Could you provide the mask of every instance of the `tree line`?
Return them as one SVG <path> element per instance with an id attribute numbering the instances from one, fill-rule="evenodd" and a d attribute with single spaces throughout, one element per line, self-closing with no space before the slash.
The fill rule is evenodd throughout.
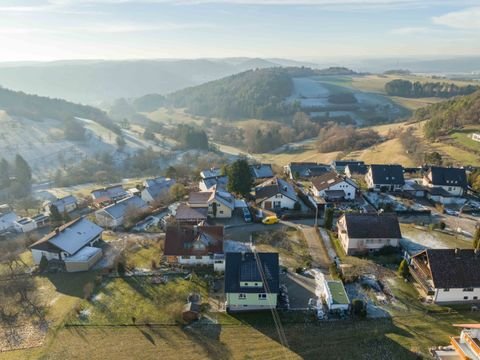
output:
<path id="1" fill-rule="evenodd" d="M 427 82 L 423 83 L 419 81 L 412 82 L 408 80 L 396 79 L 385 84 L 385 90 L 388 95 L 412 98 L 433 97 L 437 97 L 448 98 L 460 95 L 469 95 L 479 89 L 479 87 L 473 85 L 459 86 L 453 83 L 441 82 Z"/>

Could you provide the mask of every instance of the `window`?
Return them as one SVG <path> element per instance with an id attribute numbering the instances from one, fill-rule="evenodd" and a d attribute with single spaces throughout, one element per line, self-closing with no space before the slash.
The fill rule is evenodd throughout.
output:
<path id="1" fill-rule="evenodd" d="M 267 298 L 267 294 L 258 294 L 258 299 L 261 300 L 266 300 Z"/>
<path id="2" fill-rule="evenodd" d="M 184 259 L 188 259 L 191 257 L 189 256 L 185 256 L 185 255 L 180 258 Z"/>
<path id="3" fill-rule="evenodd" d="M 468 300 L 468 296 L 464 296 L 463 300 L 464 298 L 464 300 Z"/>
<path id="4" fill-rule="evenodd" d="M 225 212 L 222 210 L 220 210 L 219 213 L 222 214 Z"/>
<path id="5" fill-rule="evenodd" d="M 244 300 L 246 299 L 246 295 L 245 293 L 241 293 L 238 295 L 238 299 L 240 300 Z"/>
<path id="6" fill-rule="evenodd" d="M 474 296 L 473 298 L 474 300 L 478 300 L 478 296 Z"/>
<path id="7" fill-rule="evenodd" d="M 464 287 L 463 292 L 472 292 L 475 290 L 472 288 L 465 288 Z"/>
<path id="8" fill-rule="evenodd" d="M 196 256 L 196 259 L 202 259 L 202 256 Z"/>
<path id="9" fill-rule="evenodd" d="M 449 292 L 450 289 L 448 288 L 443 289 L 444 292 Z"/>
<path id="10" fill-rule="evenodd" d="M 246 282 L 245 281 L 244 286 L 248 286 L 248 283 Z"/>

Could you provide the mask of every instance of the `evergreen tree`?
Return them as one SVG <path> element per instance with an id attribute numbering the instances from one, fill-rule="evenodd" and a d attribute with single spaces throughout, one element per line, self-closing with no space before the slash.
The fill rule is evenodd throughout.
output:
<path id="1" fill-rule="evenodd" d="M 333 222 L 334 210 L 331 208 L 327 208 L 325 212 L 325 225 L 324 225 L 327 230 L 331 230 L 333 226 Z"/>
<path id="2" fill-rule="evenodd" d="M 40 272 L 43 272 L 47 270 L 48 266 L 48 262 L 47 258 L 43 255 L 42 256 L 39 264 L 39 268 Z"/>
<path id="3" fill-rule="evenodd" d="M 50 205 L 50 220 L 53 225 L 57 225 L 61 224 L 63 220 L 62 216 L 59 211 L 56 205 Z"/>
<path id="4" fill-rule="evenodd" d="M 11 185 L 10 184 L 10 166 L 8 162 L 4 159 L 2 158 L 0 161 L 0 189 L 6 188 Z"/>
<path id="5" fill-rule="evenodd" d="M 239 194 L 245 197 L 250 193 L 251 189 L 253 183 L 249 167 L 247 160 L 243 159 L 237 160 L 227 167 L 228 182 L 227 186 L 227 190 L 231 192 Z"/>
<path id="6" fill-rule="evenodd" d="M 16 181 L 20 182 L 22 184 L 27 185 L 31 185 L 32 175 L 31 169 L 29 165 L 26 161 L 21 155 L 17 154 L 16 156 L 15 163 L 15 173 Z"/>

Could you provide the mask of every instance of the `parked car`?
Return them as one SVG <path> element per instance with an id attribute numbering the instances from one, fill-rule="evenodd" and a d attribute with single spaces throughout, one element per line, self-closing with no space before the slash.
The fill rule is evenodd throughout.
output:
<path id="1" fill-rule="evenodd" d="M 270 225 L 275 224 L 279 222 L 279 220 L 277 216 L 269 216 L 265 218 L 262 221 L 263 224 Z"/>
<path id="2" fill-rule="evenodd" d="M 252 217 L 250 212 L 248 208 L 246 207 L 242 209 L 243 213 L 244 220 L 247 224 L 248 223 L 252 222 Z"/>
<path id="3" fill-rule="evenodd" d="M 459 212 L 451 209 L 446 208 L 445 210 L 444 208 L 444 212 L 449 215 L 454 216 L 458 216 L 459 214 Z"/>

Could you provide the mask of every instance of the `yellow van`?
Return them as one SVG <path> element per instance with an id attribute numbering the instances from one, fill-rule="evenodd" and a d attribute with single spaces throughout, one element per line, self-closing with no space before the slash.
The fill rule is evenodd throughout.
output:
<path id="1" fill-rule="evenodd" d="M 262 223 L 268 225 L 275 224 L 279 222 L 279 220 L 277 216 L 267 216 L 269 217 L 265 217 L 262 221 Z"/>

